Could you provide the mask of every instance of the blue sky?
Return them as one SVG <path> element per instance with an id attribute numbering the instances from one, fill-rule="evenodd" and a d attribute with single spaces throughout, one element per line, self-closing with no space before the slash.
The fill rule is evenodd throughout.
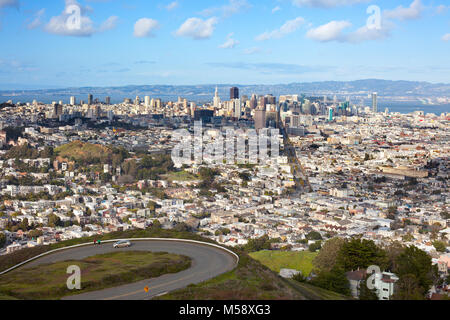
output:
<path id="1" fill-rule="evenodd" d="M 447 0 L 222 0 L 214 1 L 192 0 L 0 0 L 0 89 L 65 87 L 74 86 L 106 86 L 134 84 L 267 84 L 334 80 L 339 81 L 372 78 L 396 80 L 413 80 L 450 83 L 450 5 Z M 74 29 L 68 29 L 67 24 L 70 14 L 64 13 L 65 9 L 74 5 L 80 8 L 81 23 Z M 375 4 L 380 10 L 380 24 L 375 28 L 367 28 L 367 21 L 370 15 L 365 10 Z"/>

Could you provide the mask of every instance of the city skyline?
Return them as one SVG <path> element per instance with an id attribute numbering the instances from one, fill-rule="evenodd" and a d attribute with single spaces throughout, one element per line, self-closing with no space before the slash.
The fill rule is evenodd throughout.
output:
<path id="1" fill-rule="evenodd" d="M 0 5 L 0 38 L 7 44 L 0 56 L 0 89 L 36 89 L 89 86 L 118 86 L 132 84 L 158 84 L 181 85 L 213 83 L 223 84 L 230 83 L 266 84 L 334 80 L 341 81 L 372 78 L 396 80 L 417 80 L 435 83 L 450 82 L 447 75 L 450 65 L 447 57 L 449 41 L 449 6 L 439 1 L 415 0 L 402 0 L 394 4 L 390 1 L 325 1 L 317 0 L 277 1 L 227 0 L 212 4 L 205 1 L 161 1 L 149 3 L 142 1 L 84 1 L 66 0 L 33 2 L 25 0 L 1 0 Z M 81 27 L 75 30 L 67 29 L 65 23 L 69 16 L 63 11 L 73 4 L 81 7 Z M 381 9 L 381 29 L 369 30 L 365 23 L 370 16 L 366 10 L 373 4 Z"/>

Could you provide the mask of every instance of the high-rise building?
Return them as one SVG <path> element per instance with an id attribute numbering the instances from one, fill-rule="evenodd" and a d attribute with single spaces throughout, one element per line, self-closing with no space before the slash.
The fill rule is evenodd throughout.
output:
<path id="1" fill-rule="evenodd" d="M 240 99 L 233 99 L 232 101 L 234 105 L 233 110 L 234 108 L 234 117 L 238 119 L 240 119 L 242 114 L 241 103 Z"/>
<path id="2" fill-rule="evenodd" d="M 276 97 L 272 96 L 274 95 L 268 94 L 270 95 L 266 95 L 266 99 L 268 104 L 275 105 L 276 103 Z"/>
<path id="3" fill-rule="evenodd" d="M 220 107 L 220 98 L 218 94 L 218 87 L 216 86 L 215 94 L 214 98 L 213 103 L 214 108 L 217 109 Z"/>
<path id="4" fill-rule="evenodd" d="M 138 96 L 136 96 L 135 101 L 135 105 L 140 105 L 140 97 Z"/>
<path id="5" fill-rule="evenodd" d="M 54 104 L 53 107 L 54 108 L 53 113 L 54 111 L 54 116 L 58 117 L 63 114 L 63 108 L 62 104 Z"/>
<path id="6" fill-rule="evenodd" d="M 151 105 L 151 101 L 150 96 L 145 96 L 145 107 L 150 107 Z"/>
<path id="7" fill-rule="evenodd" d="M 263 96 L 261 96 L 259 101 L 259 105 L 262 109 L 266 110 L 267 100 L 267 98 Z"/>
<path id="8" fill-rule="evenodd" d="M 329 119 L 328 119 L 331 123 L 333 120 L 333 108 L 330 107 L 328 110 L 329 112 Z"/>
<path id="9" fill-rule="evenodd" d="M 230 100 L 240 99 L 239 98 L 239 89 L 236 87 L 232 87 L 230 90 Z"/>
<path id="10" fill-rule="evenodd" d="M 257 102 L 257 98 L 256 94 L 253 94 L 250 100 L 250 107 L 252 110 L 256 108 L 258 103 Z"/>
<path id="11" fill-rule="evenodd" d="M 254 120 L 255 124 L 255 129 L 258 130 L 265 128 L 266 128 L 266 110 L 264 109 L 259 109 L 255 110 Z"/>
<path id="12" fill-rule="evenodd" d="M 71 96 L 70 99 L 70 105 L 76 105 L 76 97 L 75 96 Z"/>
<path id="13" fill-rule="evenodd" d="M 110 105 L 111 103 L 111 99 L 108 95 L 105 99 L 105 103 L 106 105 Z"/>
<path id="14" fill-rule="evenodd" d="M 90 94 L 88 96 L 88 105 L 92 105 L 93 101 L 93 96 L 94 95 Z"/>
<path id="15" fill-rule="evenodd" d="M 377 113 L 378 111 L 377 94 L 375 91 L 373 94 L 372 92 L 372 112 Z"/>

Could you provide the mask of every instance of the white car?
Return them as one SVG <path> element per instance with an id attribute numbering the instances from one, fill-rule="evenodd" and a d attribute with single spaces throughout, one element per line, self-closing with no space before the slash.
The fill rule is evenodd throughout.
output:
<path id="1" fill-rule="evenodd" d="M 126 240 L 124 240 L 116 242 L 113 246 L 113 248 L 122 248 L 129 247 L 131 246 L 131 242 Z"/>

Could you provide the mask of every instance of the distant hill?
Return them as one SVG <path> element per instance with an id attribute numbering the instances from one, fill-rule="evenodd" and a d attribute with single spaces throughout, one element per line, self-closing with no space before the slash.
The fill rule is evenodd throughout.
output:
<path id="1" fill-rule="evenodd" d="M 377 92 L 381 98 L 398 99 L 403 98 L 417 99 L 443 97 L 450 98 L 450 84 L 435 84 L 426 82 L 406 81 L 396 81 L 372 79 L 351 81 L 333 81 L 264 85 L 223 84 L 218 86 L 221 99 L 229 99 L 229 89 L 233 86 L 239 87 L 241 95 L 262 94 L 270 93 L 277 96 L 284 94 L 327 95 L 332 95 L 336 94 L 340 97 L 367 98 L 368 93 Z M 134 85 L 115 87 L 91 87 L 56 89 L 28 90 L 0 90 L 0 102 L 9 100 L 26 102 L 30 102 L 35 99 L 47 103 L 62 100 L 67 103 L 71 96 L 76 96 L 78 101 L 82 100 L 87 101 L 87 95 L 91 94 L 103 101 L 106 96 L 110 96 L 113 103 L 122 102 L 124 98 L 131 98 L 149 96 L 166 100 L 175 99 L 179 96 L 198 102 L 212 101 L 216 85 L 212 84 L 204 85 L 182 85 L 178 86 L 168 85 Z"/>

